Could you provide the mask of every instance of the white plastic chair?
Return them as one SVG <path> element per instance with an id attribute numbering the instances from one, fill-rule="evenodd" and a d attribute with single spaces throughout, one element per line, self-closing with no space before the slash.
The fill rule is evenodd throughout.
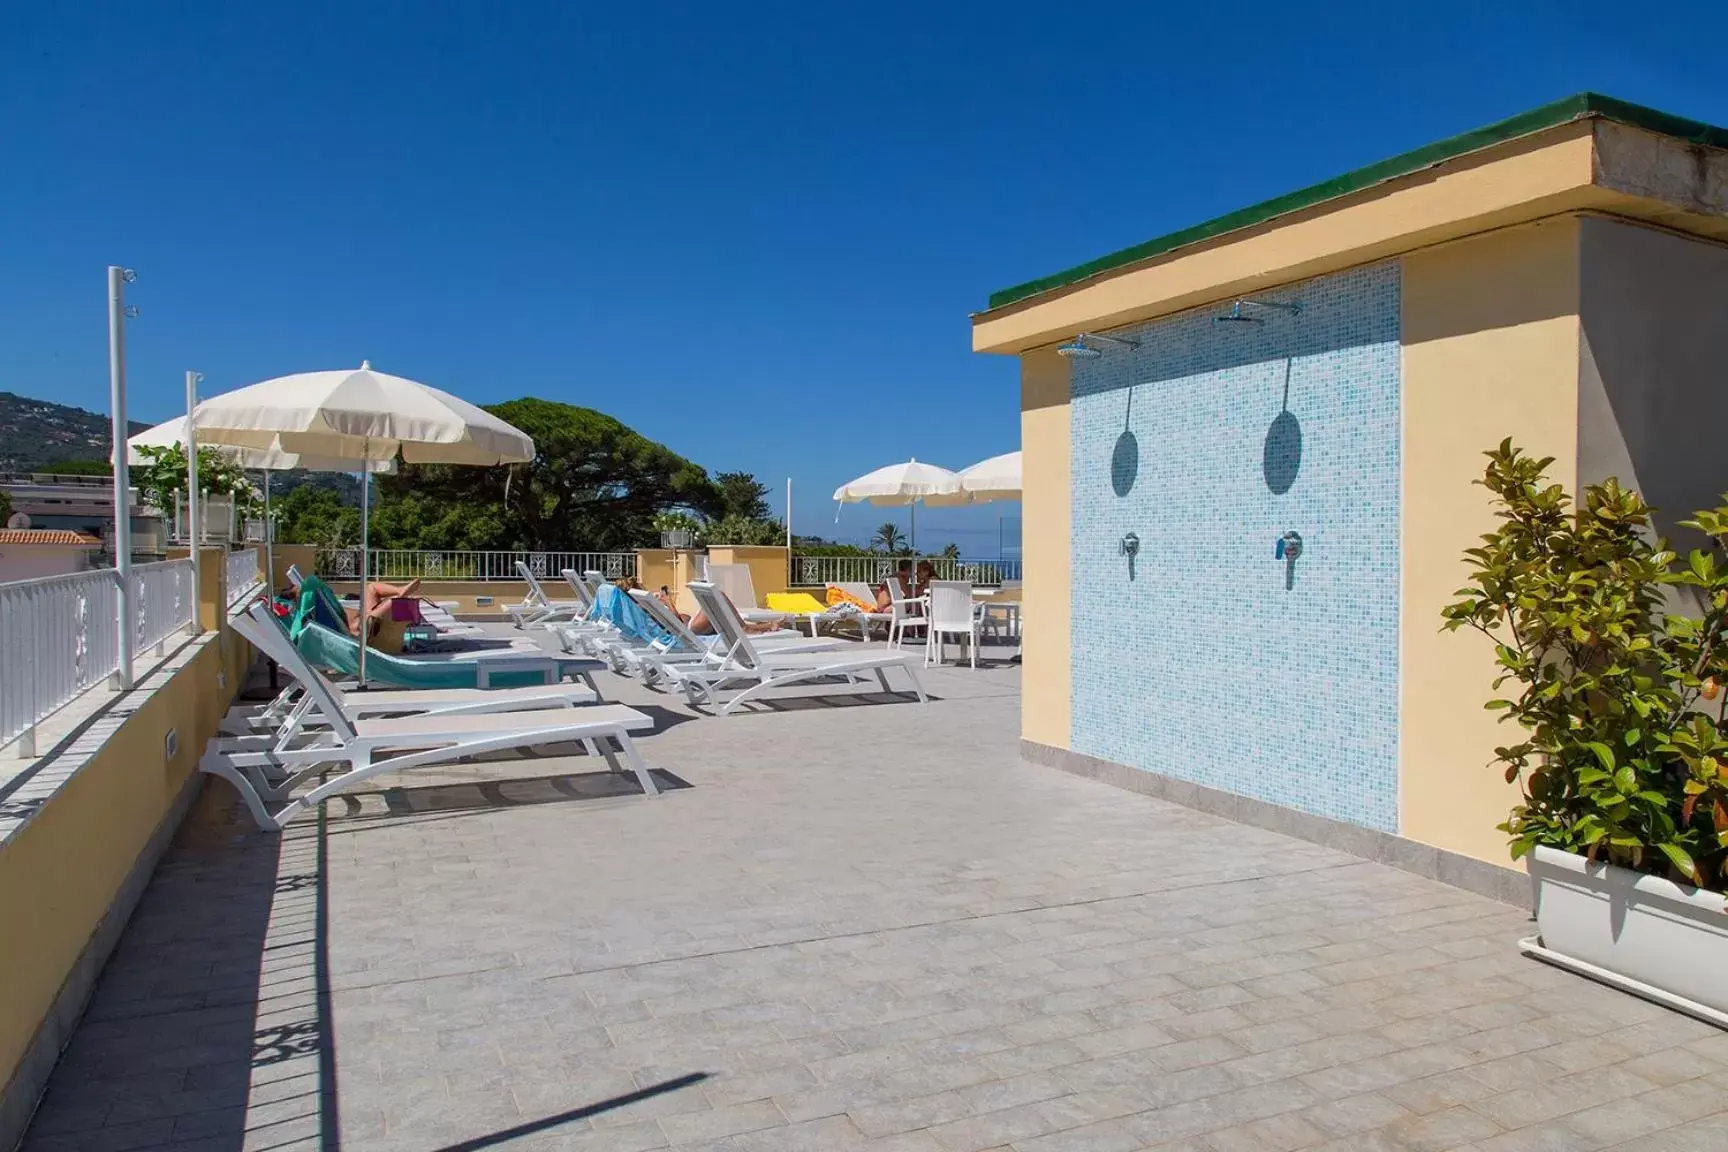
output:
<path id="1" fill-rule="evenodd" d="M 928 598 L 921 596 L 913 597 L 904 595 L 906 590 L 896 574 L 886 578 L 886 585 L 890 591 L 890 617 L 888 647 L 893 650 L 903 647 L 906 632 L 926 628 L 926 619 L 923 613 Z M 912 612 L 913 607 L 920 608 L 919 612 Z"/>
<path id="2" fill-rule="evenodd" d="M 926 623 L 928 628 L 926 664 L 941 663 L 946 635 L 964 636 L 969 650 L 971 667 L 975 668 L 979 638 L 979 618 L 973 602 L 971 584 L 965 581 L 948 581 L 936 580 L 929 583 Z"/>

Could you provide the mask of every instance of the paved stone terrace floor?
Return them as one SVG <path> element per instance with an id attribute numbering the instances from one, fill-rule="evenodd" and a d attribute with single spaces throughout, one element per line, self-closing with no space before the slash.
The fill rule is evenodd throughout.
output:
<path id="1" fill-rule="evenodd" d="M 1523 912 L 1389 868 L 1017 760 L 1019 669 L 1002 665 L 933 673 L 927 706 L 834 690 L 759 715 L 697 719 L 677 702 L 607 676 L 613 697 L 654 707 L 662 729 L 642 743 L 669 789 L 650 801 L 585 757 L 505 758 L 403 776 L 274 838 L 252 831 L 214 781 L 133 918 L 25 1142 L 28 1152 L 123 1149 L 466 1152 L 494 1149 L 956 1152 L 1332 1150 L 1724 1150 L 1728 1141 L 1728 1035 L 1517 955 L 1513 942 L 1531 929 Z"/>

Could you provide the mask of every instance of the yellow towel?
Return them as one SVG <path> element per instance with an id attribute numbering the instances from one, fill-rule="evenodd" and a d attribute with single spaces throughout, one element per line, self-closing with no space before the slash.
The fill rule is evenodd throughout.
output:
<path id="1" fill-rule="evenodd" d="M 826 607 L 809 593 L 797 593 L 783 592 L 781 593 L 769 593 L 766 597 L 766 605 L 769 610 L 792 614 L 821 613 Z"/>
<path id="2" fill-rule="evenodd" d="M 876 608 L 875 604 L 867 602 L 837 586 L 830 584 L 825 591 L 828 606 L 835 606 L 848 603 L 852 604 L 867 612 L 874 612 Z"/>

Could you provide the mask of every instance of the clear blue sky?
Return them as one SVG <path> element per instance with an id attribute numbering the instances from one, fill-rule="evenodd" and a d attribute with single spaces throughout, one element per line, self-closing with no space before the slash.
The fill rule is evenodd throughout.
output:
<path id="1" fill-rule="evenodd" d="M 470 3 L 369 0 L 364 3 L 6 4 L 0 16 L 0 389 L 107 410 L 103 267 L 116 262 L 138 269 L 131 340 L 132 415 L 154 421 L 174 415 L 187 367 L 205 372 L 207 394 L 288 372 L 372 362 L 483 403 L 534 394 L 602 409 L 714 470 L 750 470 L 777 489 L 795 479 L 797 526 L 834 532 L 830 491 L 848 477 L 908 455 L 954 467 L 1019 446 L 1015 363 L 971 354 L 967 318 L 993 291 L 1586 88 L 1717 123 L 1728 122 L 1727 9 L 1700 4 L 1683 15 L 1590 2 L 1412 6 L 1377 3 L 1211 5 Z M 994 553 L 996 512 L 927 512 L 920 541 Z M 888 513 L 849 507 L 838 534 L 861 533 Z"/>

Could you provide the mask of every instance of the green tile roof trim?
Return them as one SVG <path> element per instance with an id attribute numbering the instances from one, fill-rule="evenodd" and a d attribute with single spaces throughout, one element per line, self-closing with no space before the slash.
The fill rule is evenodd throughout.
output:
<path id="1" fill-rule="evenodd" d="M 1581 119 L 1595 117 L 1609 119 L 1696 144 L 1728 150 L 1728 129 L 1691 120 L 1587 91 L 1522 113 L 1505 120 L 1442 140 L 1325 181 L 1110 254 L 1067 270 L 992 293 L 987 310 L 1004 307 L 1202 241 L 1207 240 L 1368 188 L 1497 144 Z"/>

